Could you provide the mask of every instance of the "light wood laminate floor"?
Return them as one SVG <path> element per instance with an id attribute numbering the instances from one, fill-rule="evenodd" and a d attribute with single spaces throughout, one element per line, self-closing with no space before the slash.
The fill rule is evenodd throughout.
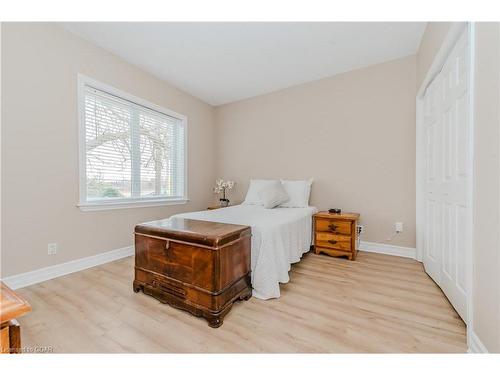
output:
<path id="1" fill-rule="evenodd" d="M 165 305 L 142 293 L 136 294 L 132 291 L 133 269 L 133 257 L 127 258 L 18 290 L 32 304 L 33 312 L 20 319 L 24 346 L 50 346 L 56 352 L 290 352 L 466 352 L 466 327 L 441 291 L 424 272 L 420 263 L 410 259 L 370 253 L 360 252 L 356 262 L 308 253 L 299 264 L 292 266 L 289 283 L 281 286 L 282 298 L 264 301 L 255 298 L 236 304 L 218 329 L 209 328 L 205 321 Z"/>

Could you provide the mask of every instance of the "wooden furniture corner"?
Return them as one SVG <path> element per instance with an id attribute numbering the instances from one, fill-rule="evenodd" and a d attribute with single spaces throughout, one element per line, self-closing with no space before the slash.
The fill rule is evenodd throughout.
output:
<path id="1" fill-rule="evenodd" d="M 0 282 L 0 319 L 1 323 L 0 336 L 0 341 L 1 353 L 21 353 L 21 345 L 20 326 L 16 319 L 30 311 L 31 311 L 31 307 L 27 301 L 9 288 L 2 282 Z"/>

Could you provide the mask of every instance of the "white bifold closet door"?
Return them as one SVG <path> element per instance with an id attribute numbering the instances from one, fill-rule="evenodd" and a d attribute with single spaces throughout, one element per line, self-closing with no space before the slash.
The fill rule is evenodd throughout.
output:
<path id="1" fill-rule="evenodd" d="M 471 174 L 471 149 L 469 136 L 468 103 L 468 49 L 467 32 L 464 32 L 451 52 L 441 71 L 428 87 L 424 99 L 425 159 L 425 205 L 424 250 L 423 259 L 425 270 L 441 288 L 462 318 L 467 322 L 467 296 L 466 263 L 467 248 L 470 244 L 470 225 L 469 220 L 471 213 L 469 194 Z"/>

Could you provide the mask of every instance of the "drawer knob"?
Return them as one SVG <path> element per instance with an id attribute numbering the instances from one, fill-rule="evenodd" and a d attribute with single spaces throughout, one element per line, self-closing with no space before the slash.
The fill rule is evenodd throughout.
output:
<path id="1" fill-rule="evenodd" d="M 335 244 L 338 242 L 335 240 L 329 240 L 327 241 L 331 244 Z"/>
<path id="2" fill-rule="evenodd" d="M 170 246 L 170 242 L 167 240 L 165 243 L 165 250 L 168 250 Z"/>
<path id="3" fill-rule="evenodd" d="M 331 231 L 335 231 L 337 230 L 338 226 L 334 224 L 331 224 L 328 226 Z"/>

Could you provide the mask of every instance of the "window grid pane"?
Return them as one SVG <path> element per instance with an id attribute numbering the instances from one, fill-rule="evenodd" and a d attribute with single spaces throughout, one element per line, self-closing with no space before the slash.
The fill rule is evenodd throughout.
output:
<path id="1" fill-rule="evenodd" d="M 86 85 L 84 100 L 86 183 L 86 201 L 133 199 L 176 198 L 184 198 L 184 126 L 182 120 L 167 115 L 96 89 Z"/>

